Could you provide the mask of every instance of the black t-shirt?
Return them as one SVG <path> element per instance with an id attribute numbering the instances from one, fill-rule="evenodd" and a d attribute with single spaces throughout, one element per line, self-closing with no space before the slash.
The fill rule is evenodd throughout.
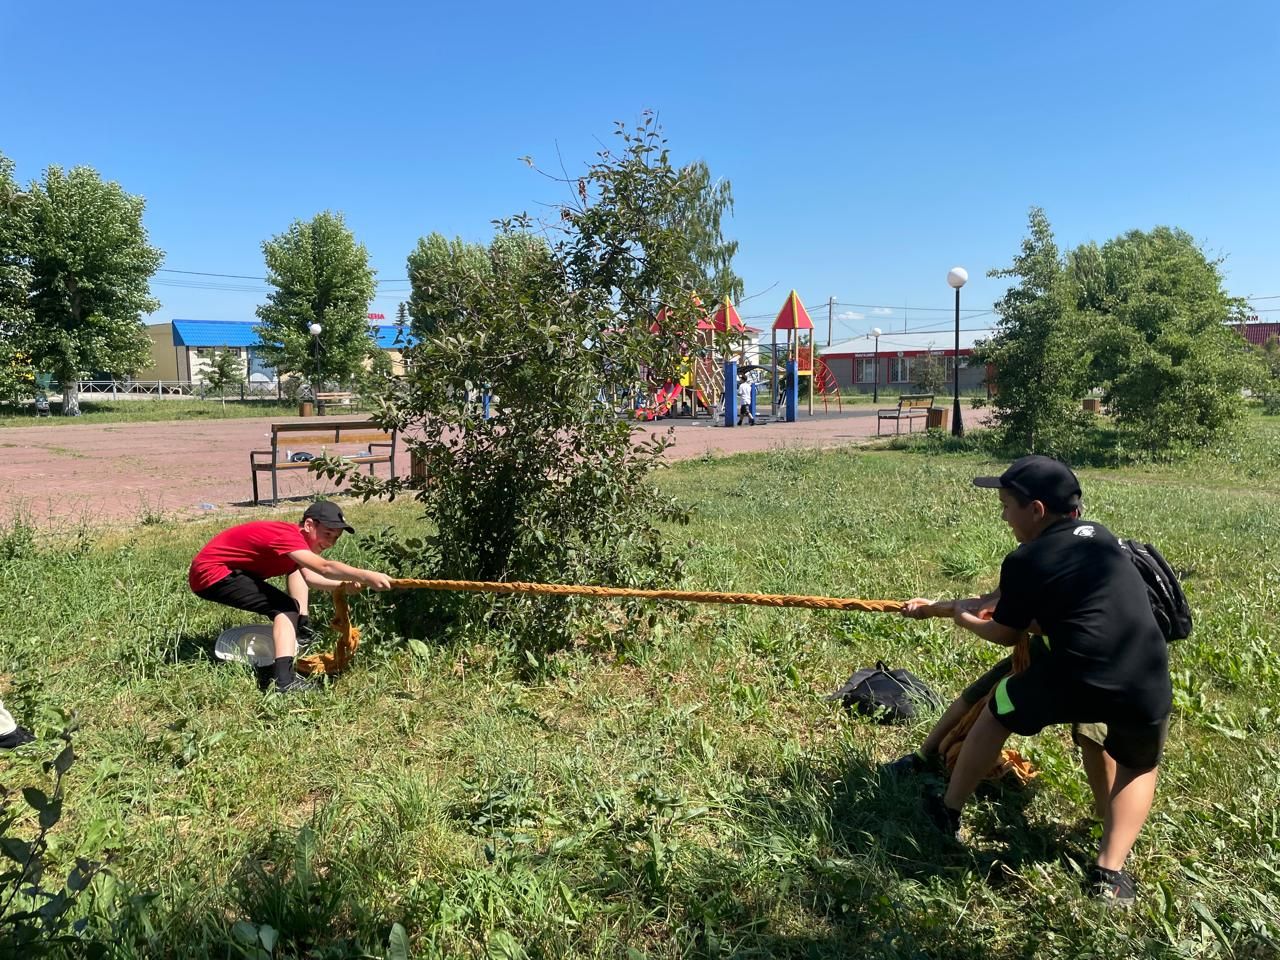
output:
<path id="1" fill-rule="evenodd" d="M 1172 698 L 1166 642 L 1152 612 L 1143 578 L 1111 532 L 1095 522 L 1064 518 L 1048 527 L 1034 540 L 1023 544 L 1006 556 L 1001 569 L 1000 598 L 992 619 L 1020 631 L 1036 620 L 1049 642 L 1049 659 L 1053 673 L 1081 702 L 1082 722 L 1109 720 L 1142 723 L 1160 720 L 1170 711 Z"/>

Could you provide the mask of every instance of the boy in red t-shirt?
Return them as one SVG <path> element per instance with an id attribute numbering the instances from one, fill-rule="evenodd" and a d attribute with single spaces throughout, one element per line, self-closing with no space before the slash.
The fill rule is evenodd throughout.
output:
<path id="1" fill-rule="evenodd" d="M 189 587 L 201 598 L 269 617 L 273 627 L 274 661 L 272 675 L 279 692 L 299 692 L 315 688 L 313 684 L 295 674 L 294 666 L 300 620 L 306 625 L 309 588 L 331 591 L 349 581 L 378 590 L 389 590 L 392 584 L 385 574 L 352 566 L 319 556 L 339 539 L 343 531 L 354 533 L 336 503 L 320 500 L 308 507 L 299 526 L 280 521 L 254 521 L 224 530 L 205 545 L 193 559 L 189 573 Z M 287 576 L 287 594 L 265 581 L 270 577 Z"/>

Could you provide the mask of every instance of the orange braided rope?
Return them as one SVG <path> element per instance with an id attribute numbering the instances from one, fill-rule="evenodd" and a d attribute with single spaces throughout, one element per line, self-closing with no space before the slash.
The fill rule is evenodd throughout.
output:
<path id="1" fill-rule="evenodd" d="M 567 595 L 782 607 L 795 607 L 826 610 L 876 612 L 896 612 L 904 606 L 903 602 L 894 600 L 869 600 L 815 596 L 644 589 L 531 583 L 447 580 L 391 579 L 393 589 L 422 589 L 502 594 Z M 333 627 L 340 634 L 333 653 L 313 655 L 298 658 L 296 668 L 302 674 L 336 674 L 347 667 L 359 642 L 359 628 L 351 623 L 345 587 L 333 592 L 335 612 Z"/>
<path id="2" fill-rule="evenodd" d="M 960 721 L 950 730 L 939 745 L 939 751 L 949 772 L 954 771 L 964 739 L 994 694 L 994 689 L 982 699 L 973 705 Z M 1037 775 L 1030 762 L 1016 750 L 1005 748 L 993 770 L 987 774 L 987 779 L 997 780 L 1009 773 L 1024 785 Z M 1024 635 L 1015 645 L 1013 653 L 1012 673 L 1020 672 L 1029 666 L 1030 658 L 1029 637 Z"/>

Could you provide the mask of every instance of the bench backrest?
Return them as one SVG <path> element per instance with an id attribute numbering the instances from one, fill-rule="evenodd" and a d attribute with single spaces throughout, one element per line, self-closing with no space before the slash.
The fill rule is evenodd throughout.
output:
<path id="1" fill-rule="evenodd" d="M 319 442 L 329 444 L 383 442 L 394 441 L 395 430 L 385 430 L 369 419 L 332 421 L 303 419 L 288 422 L 271 424 L 272 442 L 274 447 L 283 435 L 287 435 L 290 442 L 297 441 Z"/>
<path id="2" fill-rule="evenodd" d="M 902 395 L 899 400 L 898 406 L 899 410 L 921 408 L 928 408 L 932 407 L 934 399 L 934 395 L 931 394 L 927 395 Z"/>

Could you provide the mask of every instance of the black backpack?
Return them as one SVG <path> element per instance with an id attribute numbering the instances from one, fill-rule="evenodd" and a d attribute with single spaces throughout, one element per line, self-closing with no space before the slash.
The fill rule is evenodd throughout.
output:
<path id="1" fill-rule="evenodd" d="M 1153 613 L 1166 641 L 1170 642 L 1188 637 L 1192 629 L 1192 613 L 1176 574 L 1158 550 L 1151 544 L 1129 539 L 1120 539 L 1120 547 L 1128 553 L 1144 580 Z"/>
<path id="2" fill-rule="evenodd" d="M 843 686 L 826 698 L 830 702 L 841 701 L 846 708 L 886 724 L 914 719 L 918 706 L 942 707 L 941 701 L 937 694 L 915 675 L 905 670 L 890 670 L 881 662 L 877 662 L 876 667 L 856 671 Z"/>

